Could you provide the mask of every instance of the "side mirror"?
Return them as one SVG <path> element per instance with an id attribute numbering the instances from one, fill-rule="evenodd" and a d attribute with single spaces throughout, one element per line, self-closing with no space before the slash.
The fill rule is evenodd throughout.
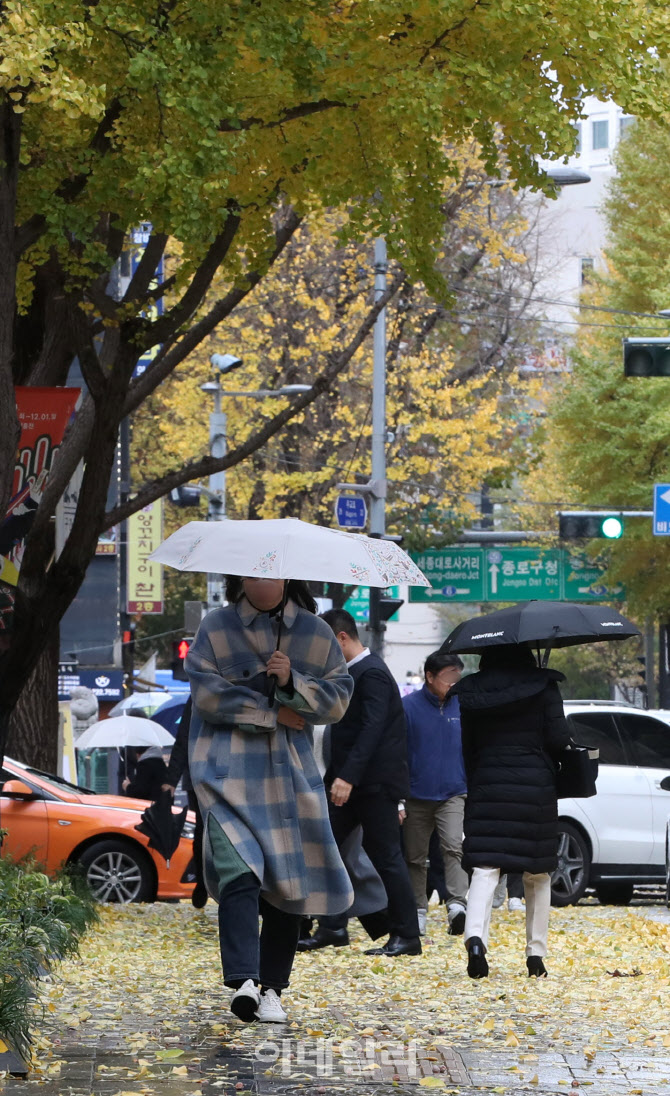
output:
<path id="1" fill-rule="evenodd" d="M 670 775 L 663 778 L 660 782 L 660 788 L 665 791 L 670 791 Z"/>
<path id="2" fill-rule="evenodd" d="M 0 789 L 0 795 L 18 799 L 35 798 L 35 794 L 31 788 L 25 783 L 18 779 L 13 779 L 5 782 Z"/>

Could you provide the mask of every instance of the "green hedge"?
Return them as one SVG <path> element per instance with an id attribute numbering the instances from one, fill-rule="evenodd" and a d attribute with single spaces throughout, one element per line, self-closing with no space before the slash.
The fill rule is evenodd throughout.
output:
<path id="1" fill-rule="evenodd" d="M 88 926 L 97 920 L 96 908 L 85 881 L 76 871 L 64 870 L 54 877 L 48 877 L 30 859 L 14 863 L 9 857 L 0 857 L 0 1038 L 26 1059 L 30 1053 L 30 1029 L 35 1017 L 36 987 L 41 973 L 66 956 L 77 952 L 79 938 Z"/>

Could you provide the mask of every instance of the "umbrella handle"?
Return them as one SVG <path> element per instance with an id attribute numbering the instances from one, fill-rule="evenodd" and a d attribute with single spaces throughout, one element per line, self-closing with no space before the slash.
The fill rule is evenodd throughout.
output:
<path id="1" fill-rule="evenodd" d="M 277 683 L 277 678 L 273 675 L 271 675 L 270 682 L 270 686 L 268 694 L 268 707 L 273 707 L 275 699 L 275 694 Z"/>

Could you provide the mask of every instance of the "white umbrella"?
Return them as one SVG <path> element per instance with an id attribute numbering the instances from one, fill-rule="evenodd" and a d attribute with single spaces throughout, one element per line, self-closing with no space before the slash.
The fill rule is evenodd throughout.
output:
<path id="1" fill-rule="evenodd" d="M 430 586 L 430 582 L 405 552 L 395 543 L 341 530 L 317 526 L 293 518 L 258 520 L 228 520 L 217 522 L 189 522 L 166 539 L 148 558 L 184 571 L 206 572 L 251 577 L 336 582 L 385 588 L 392 585 Z"/>
<path id="2" fill-rule="evenodd" d="M 124 698 L 115 705 L 109 712 L 110 717 L 118 716 L 127 712 L 131 709 L 136 709 L 141 708 L 150 716 L 154 711 L 166 701 L 172 699 L 172 695 L 169 691 L 164 691 L 153 690 L 142 693 L 138 692 Z"/>
<path id="3" fill-rule="evenodd" d="M 157 745 L 161 747 L 174 745 L 174 737 L 158 723 L 145 718 L 122 715 L 117 717 L 101 720 L 91 725 L 79 738 L 75 743 L 75 749 L 120 748 L 131 746 L 150 746 Z"/>

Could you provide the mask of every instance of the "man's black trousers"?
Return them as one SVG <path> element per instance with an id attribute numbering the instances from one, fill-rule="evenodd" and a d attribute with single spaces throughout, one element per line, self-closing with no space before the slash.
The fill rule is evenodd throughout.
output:
<path id="1" fill-rule="evenodd" d="M 419 937 L 416 907 L 406 864 L 401 850 L 400 829 L 397 798 L 383 789 L 375 790 L 355 789 L 346 804 L 338 808 L 329 802 L 329 817 L 336 842 L 339 848 L 358 825 L 362 827 L 362 846 L 382 880 L 387 894 L 390 934 L 408 938 Z M 347 913 L 340 917 L 320 919 L 320 923 L 334 928 L 346 925 Z"/>

